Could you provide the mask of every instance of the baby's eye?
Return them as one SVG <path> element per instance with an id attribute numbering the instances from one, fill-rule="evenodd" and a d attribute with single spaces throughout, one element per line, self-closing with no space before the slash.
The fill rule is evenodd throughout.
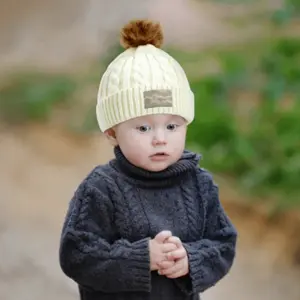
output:
<path id="1" fill-rule="evenodd" d="M 152 129 L 151 128 L 151 127 L 147 125 L 141 125 L 143 126 L 138 126 L 136 129 L 141 132 L 146 132 Z"/>
<path id="2" fill-rule="evenodd" d="M 168 124 L 167 127 L 167 129 L 171 131 L 175 130 L 178 126 L 179 125 L 173 124 Z"/>

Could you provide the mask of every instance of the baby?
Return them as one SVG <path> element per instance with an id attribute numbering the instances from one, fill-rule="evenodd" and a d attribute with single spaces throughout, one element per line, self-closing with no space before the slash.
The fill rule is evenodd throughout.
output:
<path id="1" fill-rule="evenodd" d="M 163 300 L 193 300 L 200 299 L 199 294 L 213 286 L 229 272 L 235 257 L 237 234 L 236 230 L 226 214 L 219 200 L 218 189 L 209 173 L 199 167 L 200 156 L 185 149 L 187 126 L 194 120 L 194 97 L 184 70 L 173 58 L 160 48 L 164 39 L 160 24 L 145 20 L 137 20 L 129 23 L 121 30 L 121 42 L 126 50 L 111 62 L 101 79 L 96 110 L 99 127 L 114 147 L 115 158 L 106 164 L 95 167 L 80 184 L 71 200 L 62 231 L 60 247 L 60 264 L 64 273 L 78 284 L 81 300 Z"/>

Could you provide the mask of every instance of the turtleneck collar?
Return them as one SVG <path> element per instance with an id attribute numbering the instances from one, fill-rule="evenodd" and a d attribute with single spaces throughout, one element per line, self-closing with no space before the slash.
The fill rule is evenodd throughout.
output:
<path id="1" fill-rule="evenodd" d="M 124 155 L 119 147 L 115 147 L 114 150 L 115 155 L 115 159 L 111 161 L 111 165 L 120 172 L 124 174 L 129 180 L 133 180 L 136 184 L 145 186 L 150 187 L 161 187 L 175 184 L 182 180 L 186 176 L 193 170 L 197 167 L 200 160 L 200 155 L 189 151 L 185 149 L 181 157 L 177 162 L 170 166 L 166 169 L 158 172 L 149 171 L 136 166 L 130 163 Z"/>

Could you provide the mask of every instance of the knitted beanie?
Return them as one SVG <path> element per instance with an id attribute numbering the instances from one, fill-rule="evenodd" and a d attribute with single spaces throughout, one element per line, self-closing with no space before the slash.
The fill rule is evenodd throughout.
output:
<path id="1" fill-rule="evenodd" d="M 160 24 L 145 20 L 135 20 L 124 26 L 121 32 L 121 45 L 126 49 L 110 63 L 103 75 L 100 82 L 97 99 L 96 113 L 99 126 L 102 132 L 107 130 L 120 123 L 133 118 L 153 114 L 169 114 L 178 115 L 184 118 L 188 124 L 192 122 L 194 118 L 194 95 L 191 90 L 187 77 L 183 69 L 176 60 L 160 48 L 163 41 L 163 32 Z"/>

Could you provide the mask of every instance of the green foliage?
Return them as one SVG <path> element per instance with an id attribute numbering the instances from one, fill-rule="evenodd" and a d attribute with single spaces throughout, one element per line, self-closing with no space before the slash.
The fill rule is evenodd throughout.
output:
<path id="1" fill-rule="evenodd" d="M 281 98 L 284 92 L 300 92 L 300 39 L 293 39 L 283 38 L 276 41 L 272 44 L 270 48 L 262 58 L 261 63 L 261 71 L 265 73 L 267 81 L 265 92 L 267 93 L 266 97 L 269 97 L 275 100 Z"/>
<path id="2" fill-rule="evenodd" d="M 271 19 L 275 25 L 280 26 L 288 24 L 288 23 L 296 17 L 298 17 L 300 13 L 300 4 L 299 0 L 285 0 L 281 8 L 276 10 L 276 11 L 272 14 Z"/>
<path id="3" fill-rule="evenodd" d="M 252 187 L 263 186 L 280 190 L 289 193 L 300 190 L 298 183 L 298 179 L 300 175 L 300 157 L 298 149 L 300 145 L 299 141 L 300 123 L 299 119 L 300 113 L 299 98 L 290 109 L 282 109 L 278 102 L 270 101 L 262 102 L 261 107 L 252 118 L 253 125 L 250 132 L 245 136 L 251 146 L 255 151 L 252 159 L 256 168 L 246 175 L 245 180 Z"/>
<path id="4" fill-rule="evenodd" d="M 55 76 L 40 74 L 21 74 L 20 76 L 14 77 L 0 89 L 0 116 L 2 120 L 12 124 L 13 123 L 18 124 L 29 121 L 42 121 L 49 118 L 55 105 L 59 104 L 63 104 L 67 102 L 75 88 L 75 84 L 70 78 L 55 75 Z"/>
<path id="5" fill-rule="evenodd" d="M 75 129 L 73 125 L 73 127 L 74 131 L 85 134 L 88 133 L 96 131 L 99 131 L 99 127 L 96 115 L 96 111 L 95 110 L 96 106 L 95 104 L 90 106 L 83 112 L 83 119 L 79 126 L 75 126 L 77 127 Z"/>
<path id="6" fill-rule="evenodd" d="M 298 181 L 300 177 L 300 99 L 299 95 L 300 69 L 299 59 L 300 49 L 300 40 L 294 39 L 280 39 L 268 44 L 259 56 L 258 53 L 252 54 L 257 58 L 253 67 L 253 58 L 237 53 L 224 53 L 219 55 L 220 59 L 221 70 L 219 74 L 193 81 L 191 85 L 196 97 L 196 119 L 190 126 L 187 139 L 189 144 L 200 149 L 203 155 L 203 166 L 216 172 L 226 174 L 239 180 L 244 188 L 255 193 L 274 193 L 289 203 L 300 204 L 299 194 L 300 188 Z M 235 91 L 248 92 L 252 93 L 255 109 L 247 111 L 246 124 L 242 124 L 234 104 L 242 100 L 234 98 Z M 252 83 L 259 80 L 258 86 Z"/>

